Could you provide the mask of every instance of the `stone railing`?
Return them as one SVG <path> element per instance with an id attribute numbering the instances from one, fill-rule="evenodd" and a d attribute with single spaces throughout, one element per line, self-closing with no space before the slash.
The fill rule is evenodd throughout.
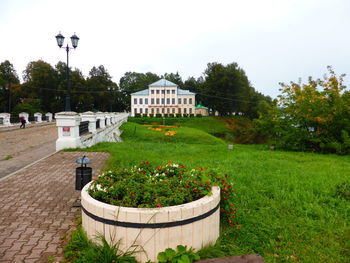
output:
<path id="1" fill-rule="evenodd" d="M 7 113 L 0 113 L 0 127 L 6 126 L 5 127 L 9 126 L 18 125 L 20 122 L 19 118 L 23 116 L 26 121 L 26 124 L 30 124 L 31 122 L 40 123 L 44 122 L 44 121 L 48 122 L 52 122 L 53 120 L 53 114 L 48 112 L 45 115 L 43 119 L 42 113 L 36 112 L 38 113 L 34 113 L 34 116 L 30 116 L 29 113 L 23 112 L 22 112 L 17 116 L 11 116 L 11 114 Z"/>
<path id="2" fill-rule="evenodd" d="M 119 113 L 87 112 L 79 114 L 75 112 L 61 112 L 55 114 L 56 124 L 58 128 L 58 138 L 56 142 L 56 151 L 69 148 L 86 148 L 101 142 L 117 142 L 121 140 L 119 127 L 125 122 L 126 122 L 129 115 L 128 113 Z"/>

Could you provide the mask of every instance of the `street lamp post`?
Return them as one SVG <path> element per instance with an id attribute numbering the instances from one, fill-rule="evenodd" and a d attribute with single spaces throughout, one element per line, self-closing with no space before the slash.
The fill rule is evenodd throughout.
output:
<path id="1" fill-rule="evenodd" d="M 67 92 L 65 100 L 65 111 L 71 111 L 70 96 L 69 74 L 69 50 L 74 48 L 75 49 L 78 45 L 79 38 L 74 34 L 71 38 L 71 40 L 73 48 L 69 47 L 68 44 L 68 42 L 66 47 L 64 47 L 67 53 L 66 75 L 66 86 Z M 60 48 L 62 48 L 64 40 L 65 37 L 60 33 L 56 36 L 57 43 Z"/>

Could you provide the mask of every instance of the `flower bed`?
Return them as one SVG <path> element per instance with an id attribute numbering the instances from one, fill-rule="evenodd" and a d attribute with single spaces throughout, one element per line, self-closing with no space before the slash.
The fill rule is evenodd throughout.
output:
<path id="1" fill-rule="evenodd" d="M 229 189 L 234 189 L 223 179 L 227 176 L 204 170 L 202 168 L 187 170 L 183 165 L 170 163 L 153 168 L 148 162 L 144 162 L 133 168 L 106 172 L 94 181 L 84 187 L 82 191 L 82 212 L 83 227 L 91 239 L 98 233 L 103 234 L 107 240 L 121 241 L 121 250 L 133 249 L 133 245 L 140 246 L 135 248 L 137 250 L 141 248 L 146 253 L 138 253 L 138 258 L 142 263 L 148 260 L 155 261 L 158 253 L 169 247 L 174 248 L 179 244 L 198 249 L 216 241 L 219 236 L 220 211 L 231 218 L 234 209 L 228 204 Z M 223 198 L 220 210 L 220 187 L 214 185 L 221 185 Z"/>

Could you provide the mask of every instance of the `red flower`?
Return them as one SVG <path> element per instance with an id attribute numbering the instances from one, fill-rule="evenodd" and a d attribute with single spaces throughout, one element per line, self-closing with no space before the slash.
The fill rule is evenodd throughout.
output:
<path id="1" fill-rule="evenodd" d="M 144 163 L 147 165 L 149 165 L 149 162 L 147 161 Z"/>
<path id="2" fill-rule="evenodd" d="M 196 192 L 199 190 L 196 188 L 194 188 L 193 191 Z"/>
<path id="3" fill-rule="evenodd" d="M 161 204 L 159 203 L 158 202 L 157 207 L 161 207 Z"/>
<path id="4" fill-rule="evenodd" d="M 229 198 L 225 197 L 222 199 L 226 200 Z"/>
<path id="5" fill-rule="evenodd" d="M 203 168 L 199 168 L 200 171 L 203 171 Z"/>
<path id="6" fill-rule="evenodd" d="M 130 193 L 130 196 L 133 197 L 134 195 L 134 193 Z"/>
<path id="7" fill-rule="evenodd" d="M 181 165 L 180 168 L 185 168 L 185 166 L 183 165 Z"/>
<path id="8" fill-rule="evenodd" d="M 225 209 L 220 209 L 221 214 L 222 213 L 225 212 Z"/>
<path id="9" fill-rule="evenodd" d="M 191 185 L 186 185 L 183 187 L 189 188 L 190 186 Z"/>

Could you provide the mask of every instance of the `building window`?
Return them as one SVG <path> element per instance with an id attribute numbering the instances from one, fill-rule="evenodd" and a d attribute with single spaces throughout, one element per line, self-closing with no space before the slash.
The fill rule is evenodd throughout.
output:
<path id="1" fill-rule="evenodd" d="M 167 108 L 167 113 L 170 113 L 170 108 Z"/>
<path id="2" fill-rule="evenodd" d="M 153 106 L 154 102 L 154 98 L 151 98 L 151 103 Z"/>
<path id="3" fill-rule="evenodd" d="M 151 108 L 151 113 L 154 114 L 154 108 Z"/>
<path id="4" fill-rule="evenodd" d="M 181 98 L 178 98 L 178 104 L 181 104 Z"/>
<path id="5" fill-rule="evenodd" d="M 171 104 L 170 103 L 170 98 L 167 98 L 167 105 Z"/>
<path id="6" fill-rule="evenodd" d="M 134 104 L 137 104 L 137 99 L 135 97 L 134 102 Z"/>
<path id="7" fill-rule="evenodd" d="M 156 90 L 156 94 L 159 94 L 159 90 Z"/>
<path id="8" fill-rule="evenodd" d="M 192 108 L 189 108 L 189 113 L 192 114 Z"/>
<path id="9" fill-rule="evenodd" d="M 172 108 L 172 112 L 174 115 L 175 111 L 175 108 Z"/>
<path id="10" fill-rule="evenodd" d="M 184 114 L 188 113 L 187 112 L 187 109 L 186 108 L 182 109 L 184 110 Z"/>
<path id="11" fill-rule="evenodd" d="M 145 98 L 145 103 L 147 106 L 148 102 L 148 98 Z"/>
<path id="12" fill-rule="evenodd" d="M 146 108 L 145 111 L 146 114 L 148 114 L 148 108 Z"/>
<path id="13" fill-rule="evenodd" d="M 189 98 L 189 104 L 192 104 L 192 98 Z"/>
<path id="14" fill-rule="evenodd" d="M 185 97 L 184 100 L 183 104 L 187 104 L 187 99 Z"/>
<path id="15" fill-rule="evenodd" d="M 151 93 L 152 94 L 154 94 L 154 90 L 152 88 Z"/>
<path id="16" fill-rule="evenodd" d="M 172 90 L 172 94 L 175 94 L 175 90 Z"/>
<path id="17" fill-rule="evenodd" d="M 159 108 L 156 109 L 157 115 L 159 112 Z"/>
<path id="18" fill-rule="evenodd" d="M 178 113 L 181 114 L 181 108 L 178 108 Z"/>
<path id="19" fill-rule="evenodd" d="M 159 102 L 159 98 L 156 99 L 156 103 L 158 106 Z"/>
<path id="20" fill-rule="evenodd" d="M 134 115 L 138 114 L 137 113 L 137 109 L 135 107 L 134 111 Z"/>
<path id="21" fill-rule="evenodd" d="M 162 97 L 161 102 L 164 106 L 165 101 L 164 97 L 163 99 Z"/>
<path id="22" fill-rule="evenodd" d="M 141 97 L 139 100 L 139 104 L 143 104 L 143 99 Z"/>
<path id="23" fill-rule="evenodd" d="M 165 94 L 165 90 L 161 90 L 161 94 Z"/>
<path id="24" fill-rule="evenodd" d="M 170 94 L 170 90 L 167 90 L 167 94 Z"/>
<path id="25" fill-rule="evenodd" d="M 162 113 L 164 113 L 164 108 L 162 108 Z"/>
<path id="26" fill-rule="evenodd" d="M 175 102 L 175 98 L 172 98 L 172 103 L 174 106 Z"/>
<path id="27" fill-rule="evenodd" d="M 142 108 L 140 108 L 140 114 L 144 113 L 143 112 Z"/>

